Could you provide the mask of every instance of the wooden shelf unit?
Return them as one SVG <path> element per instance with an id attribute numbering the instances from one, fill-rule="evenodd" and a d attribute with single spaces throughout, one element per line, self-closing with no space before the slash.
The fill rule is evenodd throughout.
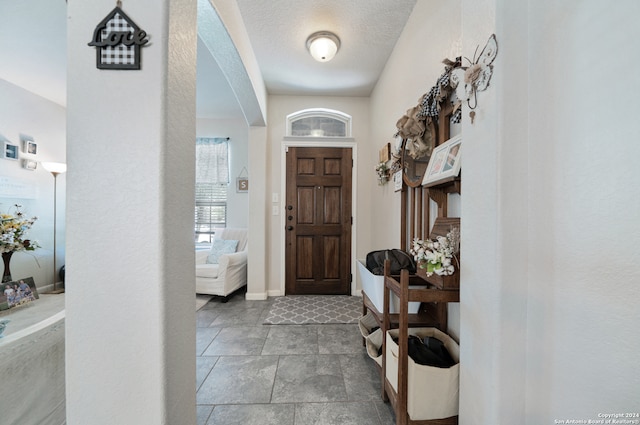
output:
<path id="1" fill-rule="evenodd" d="M 446 313 L 443 318 L 442 311 L 432 304 L 422 304 L 418 313 L 408 314 L 407 321 L 414 327 L 436 327 L 440 329 L 447 326 L 446 319 Z M 372 314 L 380 328 L 383 328 L 383 312 L 378 311 L 373 303 L 366 294 L 362 290 L 363 306 L 362 314 L 366 316 L 367 312 Z M 389 314 L 389 329 L 397 328 L 399 324 L 399 314 Z M 419 279 L 416 274 L 409 279 Z M 424 281 L 420 279 L 420 285 L 425 285 Z"/>
<path id="2" fill-rule="evenodd" d="M 445 277 L 437 276 L 428 277 L 420 269 L 416 275 L 411 275 L 405 270 L 398 276 L 391 276 L 388 272 L 390 267 L 385 263 L 384 294 L 384 311 L 379 313 L 363 291 L 363 315 L 372 312 L 384 334 L 383 340 L 381 376 L 383 401 L 390 401 L 395 412 L 397 425 L 449 425 L 458 424 L 458 415 L 445 419 L 419 420 L 411 420 L 407 412 L 408 327 L 435 327 L 447 334 L 447 306 L 448 302 L 459 302 L 459 262 L 454 275 Z M 457 176 L 432 186 L 427 187 L 416 184 L 408 185 L 405 177 L 401 194 L 400 246 L 404 251 L 410 252 L 413 239 L 431 239 L 436 235 L 445 236 L 456 219 L 458 228 L 460 224 L 460 218 L 448 218 L 448 194 L 461 194 L 461 176 Z M 386 378 L 386 332 L 394 327 L 399 329 L 398 391 L 396 392 Z M 454 112 L 453 106 L 448 102 L 443 102 L 435 127 L 437 135 L 436 146 L 446 142 L 451 136 L 451 118 Z M 389 314 L 390 294 L 391 290 L 400 300 L 399 314 Z M 408 302 L 422 302 L 419 314 L 408 314 Z M 435 215 L 437 220 L 430 232 L 431 207 L 430 199 L 436 203 Z M 411 285 L 424 285 L 428 288 L 411 288 Z M 407 164 L 403 162 L 402 168 L 407 172 Z"/>
<path id="3" fill-rule="evenodd" d="M 426 288 L 411 288 L 409 271 L 403 270 L 398 281 L 396 277 L 388 275 L 388 264 L 385 265 L 383 322 L 381 328 L 384 333 L 382 352 L 382 366 L 381 375 L 383 400 L 389 400 L 396 414 L 396 425 L 451 425 L 458 424 L 458 416 L 440 419 L 420 420 L 411 420 L 407 412 L 408 392 L 408 327 L 424 326 L 410 320 L 408 312 L 408 302 L 420 302 L 435 306 L 440 313 L 438 326 L 433 326 L 447 333 L 447 302 L 459 302 L 459 290 L 444 290 L 432 285 Z M 398 341 L 398 372 L 397 393 L 386 378 L 386 331 L 391 328 L 394 319 L 397 319 L 399 336 Z M 396 316 L 389 313 L 390 291 L 400 298 L 400 312 Z"/>

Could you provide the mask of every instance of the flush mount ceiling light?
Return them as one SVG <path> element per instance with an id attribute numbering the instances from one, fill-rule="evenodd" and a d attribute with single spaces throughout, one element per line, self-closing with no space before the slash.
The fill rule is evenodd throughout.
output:
<path id="1" fill-rule="evenodd" d="M 337 52 L 340 46 L 340 39 L 333 33 L 326 31 L 320 31 L 310 35 L 307 40 L 306 43 L 307 48 L 314 59 L 320 62 L 326 62 L 331 60 Z"/>

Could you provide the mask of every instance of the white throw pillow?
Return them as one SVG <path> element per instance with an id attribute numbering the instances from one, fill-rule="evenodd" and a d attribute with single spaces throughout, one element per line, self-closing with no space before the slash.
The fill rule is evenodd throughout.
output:
<path id="1" fill-rule="evenodd" d="M 229 240 L 215 239 L 213 243 L 209 254 L 207 258 L 206 263 L 211 264 L 219 264 L 219 257 L 224 254 L 235 253 L 238 244 L 238 240 Z"/>

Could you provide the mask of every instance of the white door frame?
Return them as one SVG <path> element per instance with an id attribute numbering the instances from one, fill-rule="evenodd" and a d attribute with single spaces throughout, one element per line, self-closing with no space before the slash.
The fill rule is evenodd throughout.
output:
<path id="1" fill-rule="evenodd" d="M 328 147 L 351 148 L 353 164 L 352 171 L 352 188 L 351 199 L 353 223 L 351 231 L 351 295 L 357 295 L 356 290 L 355 270 L 356 264 L 356 237 L 357 219 L 355 221 L 357 205 L 356 201 L 357 185 L 357 146 L 354 138 L 297 137 L 284 137 L 281 150 L 281 186 L 280 193 L 283 194 L 283 206 L 286 202 L 286 154 L 289 147 Z M 281 257 L 280 272 L 280 285 L 279 294 L 269 294 L 269 296 L 285 296 L 286 258 L 285 250 L 286 246 L 286 235 L 284 230 L 286 223 L 286 213 L 281 213 L 280 226 Z"/>

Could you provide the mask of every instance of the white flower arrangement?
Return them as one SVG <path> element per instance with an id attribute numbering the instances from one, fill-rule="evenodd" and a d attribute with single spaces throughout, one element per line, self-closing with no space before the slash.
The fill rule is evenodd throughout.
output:
<path id="1" fill-rule="evenodd" d="M 25 237 L 37 219 L 37 217 L 26 218 L 20 209 L 22 206 L 18 204 L 14 204 L 15 214 L 5 213 L 7 214 L 0 214 L 0 253 L 14 252 L 19 251 L 31 251 L 41 246 L 38 243 L 25 238 Z"/>
<path id="2" fill-rule="evenodd" d="M 376 174 L 380 184 L 383 184 L 387 182 L 389 175 L 389 169 L 386 162 L 381 162 L 377 164 L 375 168 Z"/>
<path id="3" fill-rule="evenodd" d="M 453 263 L 453 259 L 457 263 L 456 253 L 459 251 L 459 245 L 460 237 L 459 230 L 457 227 L 452 229 L 445 237 L 439 236 L 434 240 L 423 240 L 416 238 L 413 242 L 413 246 L 410 251 L 414 258 L 421 268 L 426 269 L 427 276 L 431 276 L 434 273 L 441 276 L 448 276 L 453 274 L 456 269 Z"/>

